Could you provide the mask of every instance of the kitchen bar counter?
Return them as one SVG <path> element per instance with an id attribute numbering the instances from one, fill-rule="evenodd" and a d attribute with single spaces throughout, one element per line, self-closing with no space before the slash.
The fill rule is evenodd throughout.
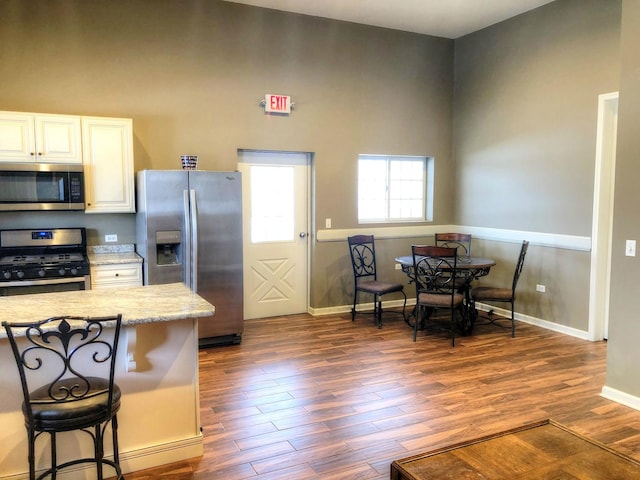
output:
<path id="1" fill-rule="evenodd" d="M 0 321 L 20 321 L 31 322 L 62 315 L 79 316 L 106 316 L 123 313 L 122 325 L 133 325 L 171 321 L 188 318 L 196 318 L 214 315 L 215 307 L 180 283 L 129 288 L 112 288 L 73 292 L 64 292 L 9 296 L 0 298 Z M 5 330 L 1 329 L 0 338 L 6 338 Z"/>
<path id="2" fill-rule="evenodd" d="M 202 455 L 203 443 L 200 421 L 198 371 L 198 318 L 212 315 L 216 308 L 180 283 L 130 288 L 108 288 L 88 291 L 49 293 L 0 297 L 0 320 L 38 320 L 61 315 L 101 316 L 123 313 L 123 324 L 117 352 L 116 381 L 122 390 L 122 407 L 118 414 L 120 457 L 124 473 L 135 471 Z M 0 329 L 4 338 L 0 338 L 0 459 L 0 480 L 22 478 L 28 470 L 26 433 L 21 408 L 22 398 L 17 370 L 4 329 Z M 58 454 L 60 462 L 77 457 L 80 449 L 84 454 L 91 443 L 85 435 L 68 431 L 58 438 Z M 36 443 L 36 462 L 39 469 L 49 465 L 49 440 L 44 435 Z M 89 466 L 73 474 L 74 479 L 90 479 L 95 472 Z M 112 459 L 112 447 L 108 441 L 105 447 L 105 455 Z"/>

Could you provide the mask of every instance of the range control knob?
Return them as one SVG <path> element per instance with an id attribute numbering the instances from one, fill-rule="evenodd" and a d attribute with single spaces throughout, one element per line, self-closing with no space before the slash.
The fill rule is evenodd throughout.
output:
<path id="1" fill-rule="evenodd" d="M 24 272 L 22 271 L 18 271 L 17 273 L 17 277 L 21 279 L 24 277 Z"/>
<path id="2" fill-rule="evenodd" d="M 44 269 L 40 269 L 38 272 L 38 274 L 40 277 L 44 277 L 46 273 Z"/>
<path id="3" fill-rule="evenodd" d="M 11 277 L 11 272 L 9 271 L 5 271 L 4 270 L 3 275 L 5 279 L 10 279 Z"/>
<path id="4" fill-rule="evenodd" d="M 65 270 L 64 268 L 60 268 L 58 272 L 60 276 L 64 276 L 65 274 Z"/>
<path id="5" fill-rule="evenodd" d="M 73 267 L 70 271 L 73 276 L 77 275 L 78 271 L 77 268 Z"/>

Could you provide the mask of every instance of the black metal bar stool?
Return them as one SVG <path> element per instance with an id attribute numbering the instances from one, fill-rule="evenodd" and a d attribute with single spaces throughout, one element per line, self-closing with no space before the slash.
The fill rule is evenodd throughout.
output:
<path id="1" fill-rule="evenodd" d="M 115 361 L 121 322 L 121 314 L 110 317 L 56 317 L 32 323 L 16 322 L 3 322 L 18 367 L 24 399 L 22 407 L 28 438 L 29 479 L 34 480 L 49 477 L 54 480 L 61 469 L 83 463 L 95 463 L 99 480 L 103 479 L 103 464 L 113 467 L 117 479 L 123 479 L 119 459 L 117 436 L 117 413 L 120 407 L 121 390 L 114 382 Z M 94 449 L 94 457 L 76 459 L 57 465 L 56 433 L 80 430 L 92 437 Z M 35 440 L 43 433 L 50 434 L 51 452 L 51 467 L 36 477 L 35 452 Z M 110 423 L 112 431 L 114 460 L 104 458 L 104 434 Z"/>

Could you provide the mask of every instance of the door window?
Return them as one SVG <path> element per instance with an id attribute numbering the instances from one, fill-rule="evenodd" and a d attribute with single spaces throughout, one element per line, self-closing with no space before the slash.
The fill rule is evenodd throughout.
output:
<path id="1" fill-rule="evenodd" d="M 294 240 L 294 167 L 287 165 L 251 165 L 251 243 L 290 241 Z"/>

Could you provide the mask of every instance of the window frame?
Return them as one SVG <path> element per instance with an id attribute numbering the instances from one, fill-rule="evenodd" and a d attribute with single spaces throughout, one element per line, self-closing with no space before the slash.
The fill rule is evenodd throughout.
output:
<path id="1" fill-rule="evenodd" d="M 429 156 L 405 155 L 358 154 L 357 181 L 357 191 L 356 195 L 358 224 L 372 224 L 376 223 L 385 224 L 412 223 L 427 222 L 432 221 L 433 215 L 433 200 L 434 158 Z M 421 205 L 422 212 L 420 217 L 391 217 L 391 206 L 393 201 L 390 197 L 391 184 L 395 181 L 402 181 L 402 179 L 396 179 L 390 178 L 391 167 L 393 162 L 408 161 L 421 161 L 422 165 L 422 186 L 421 190 L 422 194 Z M 363 179 L 362 170 L 362 161 L 376 161 L 385 162 L 384 194 L 377 198 L 381 200 L 384 195 L 384 216 L 380 216 L 368 218 L 361 217 L 361 191 Z"/>

